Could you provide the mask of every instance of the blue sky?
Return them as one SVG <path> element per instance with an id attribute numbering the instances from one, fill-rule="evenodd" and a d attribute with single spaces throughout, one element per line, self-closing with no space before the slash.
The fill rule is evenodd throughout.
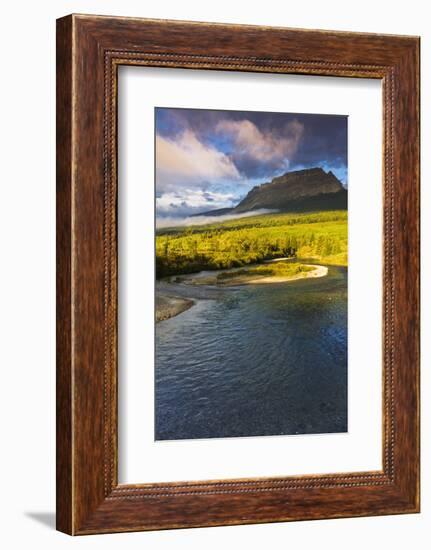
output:
<path id="1" fill-rule="evenodd" d="M 253 186 L 270 181 L 274 177 L 289 171 L 319 166 L 327 171 L 331 170 L 347 186 L 347 117 L 334 115 L 208 110 L 165 108 L 159 108 L 155 108 L 156 151 L 156 218 L 185 218 L 192 214 L 213 209 L 235 206 Z"/>

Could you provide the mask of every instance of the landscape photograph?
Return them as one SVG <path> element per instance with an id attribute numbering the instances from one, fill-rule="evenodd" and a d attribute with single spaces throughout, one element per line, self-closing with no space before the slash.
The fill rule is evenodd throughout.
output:
<path id="1" fill-rule="evenodd" d="M 168 108 L 155 108 L 155 280 L 155 441 L 170 440 L 342 433 L 348 430 L 347 400 L 348 186 L 348 116 L 341 115 Z"/>

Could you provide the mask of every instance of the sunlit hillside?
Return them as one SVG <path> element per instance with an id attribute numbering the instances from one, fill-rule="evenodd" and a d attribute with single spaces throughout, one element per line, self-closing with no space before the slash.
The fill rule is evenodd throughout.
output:
<path id="1" fill-rule="evenodd" d="M 295 257 L 299 259 L 314 259 L 326 264 L 347 266 L 347 210 L 341 210 L 298 214 L 269 214 L 199 226 L 163 229 L 157 232 L 156 241 L 156 273 L 158 278 L 170 275 L 206 270 L 224 269 L 262 262 L 266 260 L 284 257 Z"/>

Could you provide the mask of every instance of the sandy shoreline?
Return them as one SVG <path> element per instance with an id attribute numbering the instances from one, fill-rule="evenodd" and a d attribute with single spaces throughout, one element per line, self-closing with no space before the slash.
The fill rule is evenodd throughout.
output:
<path id="1" fill-rule="evenodd" d="M 193 306 L 195 302 L 193 300 L 176 296 L 172 296 L 157 294 L 156 297 L 156 322 L 166 320 L 179 314 L 187 310 Z"/>
<path id="2" fill-rule="evenodd" d="M 242 284 L 258 284 L 279 283 L 283 283 L 297 280 L 307 278 L 317 278 L 326 276 L 328 273 L 328 267 L 319 265 L 302 264 L 314 268 L 316 268 L 311 271 L 303 272 L 297 274 L 293 276 L 286 277 L 280 276 L 265 276 L 254 279 L 250 279 Z"/>
<path id="3" fill-rule="evenodd" d="M 217 274 L 225 272 L 229 272 L 233 274 L 237 271 L 242 271 L 244 268 L 235 268 L 228 270 L 220 270 L 212 272 L 208 271 L 203 271 L 197 274 L 190 274 L 179 277 L 179 281 L 174 280 L 171 282 L 180 282 L 187 285 L 200 286 L 216 286 L 221 287 L 238 286 L 254 284 L 264 284 L 285 283 L 306 278 L 314 278 L 323 277 L 328 274 L 328 267 L 316 264 L 302 264 L 313 269 L 312 270 L 300 272 L 294 275 L 285 276 L 275 275 L 274 276 L 262 275 L 252 277 L 242 273 L 229 279 L 223 280 L 217 279 Z"/>

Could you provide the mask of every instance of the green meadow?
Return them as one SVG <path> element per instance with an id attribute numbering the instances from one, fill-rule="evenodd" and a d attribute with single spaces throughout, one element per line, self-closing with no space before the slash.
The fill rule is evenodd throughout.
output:
<path id="1" fill-rule="evenodd" d="M 156 278 L 207 270 L 226 269 L 261 263 L 266 260 L 286 257 L 317 260 L 324 264 L 347 266 L 348 248 L 347 219 L 347 210 L 296 214 L 268 214 L 237 219 L 205 225 L 161 229 L 156 232 Z"/>

